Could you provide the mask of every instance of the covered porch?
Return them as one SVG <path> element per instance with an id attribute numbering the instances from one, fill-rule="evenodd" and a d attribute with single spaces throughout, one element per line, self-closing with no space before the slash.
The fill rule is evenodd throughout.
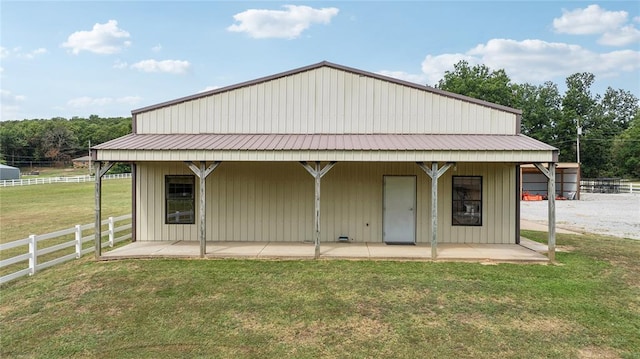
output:
<path id="1" fill-rule="evenodd" d="M 543 254 L 548 247 L 521 237 L 520 244 L 438 244 L 438 257 L 434 261 L 461 261 L 507 263 L 549 263 L 549 258 Z M 313 242 L 209 242 L 206 246 L 205 258 L 262 259 L 314 259 L 316 247 Z M 431 246 L 427 244 L 405 245 L 389 245 L 382 243 L 349 243 L 331 242 L 322 244 L 318 259 L 372 260 L 417 260 L 422 261 L 433 260 L 431 254 Z M 139 258 L 200 258 L 200 243 L 193 241 L 158 241 L 156 242 L 135 242 L 103 253 L 101 259 L 108 260 Z"/>

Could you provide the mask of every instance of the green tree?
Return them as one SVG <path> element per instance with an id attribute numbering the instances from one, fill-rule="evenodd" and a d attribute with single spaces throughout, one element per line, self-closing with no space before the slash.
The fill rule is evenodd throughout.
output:
<path id="1" fill-rule="evenodd" d="M 435 87 L 443 90 L 507 106 L 513 106 L 514 101 L 511 80 L 503 69 L 493 71 L 488 67 L 484 65 L 477 65 L 470 67 L 467 61 L 463 60 L 454 65 L 454 71 L 446 71 L 443 79 Z"/>
<path id="2" fill-rule="evenodd" d="M 625 177 L 640 178 L 640 110 L 637 110 L 633 119 L 629 124 L 629 127 L 624 131 L 615 139 L 613 149 L 613 159 L 616 164 L 616 175 Z"/>
<path id="3" fill-rule="evenodd" d="M 521 132 L 526 135 L 547 143 L 552 143 L 557 141 L 557 136 L 555 128 L 562 115 L 561 103 L 562 99 L 556 84 L 552 82 L 546 82 L 542 85 L 536 86 L 527 83 L 513 86 L 514 92 L 514 107 L 522 110 Z"/>
<path id="4" fill-rule="evenodd" d="M 52 120 L 47 123 L 46 130 L 42 138 L 42 147 L 45 157 L 57 162 L 65 162 L 70 161 L 77 147 L 77 139 L 73 132 L 69 128 L 69 126 L 66 120 Z"/>

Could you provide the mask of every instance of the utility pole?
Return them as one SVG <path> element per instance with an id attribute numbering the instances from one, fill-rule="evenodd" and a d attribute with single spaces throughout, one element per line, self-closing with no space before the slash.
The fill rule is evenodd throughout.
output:
<path id="1" fill-rule="evenodd" d="M 580 126 L 580 122 L 578 117 L 577 120 L 577 160 L 578 166 L 581 162 L 580 161 L 580 136 L 582 133 L 582 129 Z"/>

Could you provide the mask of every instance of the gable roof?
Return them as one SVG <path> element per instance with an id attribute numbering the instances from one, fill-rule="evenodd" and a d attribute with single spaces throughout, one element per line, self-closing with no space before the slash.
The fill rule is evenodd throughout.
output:
<path id="1" fill-rule="evenodd" d="M 376 79 L 436 94 L 442 96 L 511 113 L 518 115 L 522 114 L 521 110 L 450 92 L 423 85 L 402 80 L 371 72 L 336 64 L 327 61 L 323 61 L 318 63 L 267 76 L 252 80 L 188 96 L 133 110 L 132 115 L 182 103 L 185 102 L 258 84 L 265 82 L 316 69 L 326 67 Z"/>

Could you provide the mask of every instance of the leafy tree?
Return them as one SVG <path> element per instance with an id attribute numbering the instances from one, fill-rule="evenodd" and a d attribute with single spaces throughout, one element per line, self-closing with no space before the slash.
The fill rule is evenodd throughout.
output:
<path id="1" fill-rule="evenodd" d="M 42 149 L 46 157 L 58 162 L 63 162 L 71 160 L 73 154 L 77 146 L 77 138 L 64 122 L 67 120 L 53 120 L 47 123 L 46 129 L 42 139 Z"/>
<path id="2" fill-rule="evenodd" d="M 514 101 L 511 80 L 503 69 L 493 71 L 485 65 L 477 65 L 470 67 L 467 61 L 463 60 L 454 65 L 454 70 L 445 72 L 444 79 L 440 80 L 436 87 L 443 90 L 507 106 L 513 106 Z"/>
<path id="3" fill-rule="evenodd" d="M 616 165 L 615 174 L 619 176 L 630 176 L 636 178 L 640 178 L 640 110 L 636 110 L 633 120 L 629 122 L 629 127 L 624 131 L 615 139 L 612 152 L 613 154 L 613 160 Z"/>
<path id="4" fill-rule="evenodd" d="M 552 82 L 546 82 L 542 85 L 536 86 L 527 83 L 513 86 L 514 92 L 514 107 L 521 109 L 523 111 L 521 125 L 521 132 L 526 135 L 547 143 L 557 142 L 557 136 L 555 128 L 562 115 L 562 111 L 561 106 L 562 98 L 559 92 L 557 85 Z"/>
<path id="5" fill-rule="evenodd" d="M 64 118 L 38 119 L 0 122 L 0 153 L 10 164 L 25 167 L 33 164 L 37 166 L 44 162 L 52 163 L 57 162 L 67 162 L 72 158 L 86 155 L 88 152 L 89 140 L 93 146 L 124 135 L 131 133 L 131 118 L 101 118 L 92 114 L 89 119 L 73 117 L 70 121 Z"/>

